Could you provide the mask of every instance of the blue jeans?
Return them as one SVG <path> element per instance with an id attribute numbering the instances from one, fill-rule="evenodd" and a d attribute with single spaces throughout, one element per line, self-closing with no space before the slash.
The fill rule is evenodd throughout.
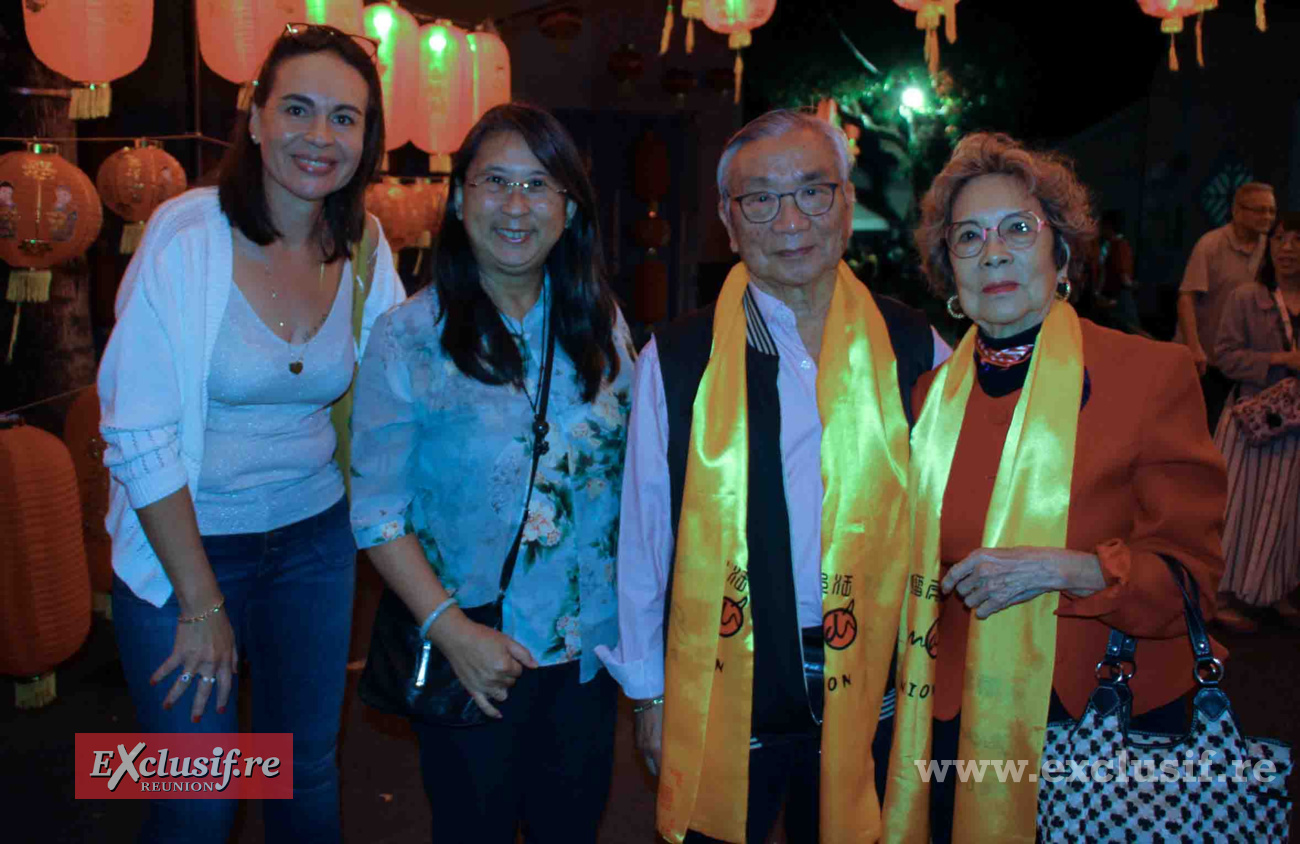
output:
<path id="1" fill-rule="evenodd" d="M 266 841 L 340 842 L 337 742 L 345 684 L 354 588 L 356 551 L 345 498 L 322 513 L 270 532 L 203 537 L 203 545 L 225 600 L 239 655 L 251 664 L 253 731 L 293 733 L 293 800 L 263 800 Z M 224 715 L 215 713 L 215 693 L 199 723 L 191 723 L 190 691 L 169 710 L 161 708 L 172 679 L 151 686 L 148 679 L 172 652 L 179 611 L 174 594 L 160 609 L 136 597 L 124 582 L 113 579 L 113 619 L 121 660 L 142 732 L 239 732 L 236 701 L 239 677 Z M 138 840 L 142 842 L 226 842 L 235 817 L 236 801 L 226 800 L 155 800 Z"/>

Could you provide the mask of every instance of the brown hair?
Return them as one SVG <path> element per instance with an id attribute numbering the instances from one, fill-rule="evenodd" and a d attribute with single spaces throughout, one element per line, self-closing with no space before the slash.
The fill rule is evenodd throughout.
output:
<path id="1" fill-rule="evenodd" d="M 361 74 L 368 88 L 362 152 L 356 171 L 348 183 L 325 198 L 319 235 L 322 252 L 328 261 L 349 256 L 351 244 L 360 241 L 365 227 L 364 193 L 382 158 L 385 147 L 385 132 L 382 107 L 382 89 L 375 63 L 353 37 L 331 26 L 305 26 L 276 40 L 263 63 L 254 88 L 253 103 L 262 108 L 266 107 L 280 65 L 287 59 L 329 50 Z M 251 112 L 241 112 L 234 131 L 233 144 L 220 162 L 219 195 L 221 208 L 233 225 L 257 245 L 267 245 L 281 236 L 272 221 L 266 200 L 261 152 L 252 142 L 249 132 Z"/>
<path id="2" fill-rule="evenodd" d="M 1053 234 L 1053 255 L 1058 269 L 1064 267 L 1070 255 L 1080 256 L 1083 242 L 1096 237 L 1096 225 L 1088 192 L 1075 174 L 1070 159 L 1055 153 L 1030 150 L 1003 133 L 973 133 L 960 140 L 947 164 L 934 180 L 921 202 L 921 217 L 914 234 L 924 273 L 931 291 L 942 299 L 954 292 L 953 269 L 945 237 L 956 198 L 969 182 L 981 176 L 999 174 L 1016 177 L 1041 204 Z"/>

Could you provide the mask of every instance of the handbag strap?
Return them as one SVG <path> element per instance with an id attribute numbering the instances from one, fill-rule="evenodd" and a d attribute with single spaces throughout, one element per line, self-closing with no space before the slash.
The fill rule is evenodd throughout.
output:
<path id="1" fill-rule="evenodd" d="M 1222 663 L 1214 657 L 1204 619 L 1199 606 L 1199 587 L 1182 562 L 1166 555 L 1160 555 L 1168 568 L 1182 596 L 1185 621 L 1187 626 L 1188 636 L 1196 663 L 1193 671 L 1197 686 L 1217 686 L 1224 673 Z M 1097 668 L 1099 679 L 1103 679 L 1101 673 L 1103 666 L 1118 669 L 1120 673 L 1110 678 L 1114 682 L 1126 683 L 1136 670 L 1135 654 L 1136 638 L 1121 631 L 1112 629 L 1108 642 L 1105 656 Z M 1133 664 L 1133 672 L 1124 673 L 1123 663 Z"/>
<path id="2" fill-rule="evenodd" d="M 531 469 L 521 519 L 512 544 L 504 562 L 495 603 L 498 607 L 502 604 L 513 573 L 521 544 L 523 531 L 529 516 L 529 509 L 540 457 L 548 448 L 545 438 L 549 430 L 549 424 L 546 420 L 553 364 L 555 342 L 554 317 L 550 309 L 548 297 L 546 335 L 543 365 L 539 389 L 539 395 L 532 430 L 533 435 Z"/>

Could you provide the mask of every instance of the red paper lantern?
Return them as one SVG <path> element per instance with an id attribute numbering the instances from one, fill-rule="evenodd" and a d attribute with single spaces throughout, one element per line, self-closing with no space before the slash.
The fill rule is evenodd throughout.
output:
<path id="1" fill-rule="evenodd" d="M 960 0 L 894 0 L 895 4 L 904 9 L 916 13 L 916 28 L 925 31 L 924 55 L 931 75 L 938 73 L 939 51 L 938 30 L 940 23 L 946 20 L 945 35 L 950 44 L 955 43 L 957 37 L 955 7 Z"/>
<path id="2" fill-rule="evenodd" d="M 80 649 L 89 632 L 91 617 L 90 584 L 82 535 L 77 477 L 68 450 L 59 439 L 42 430 L 22 424 L 16 417 L 0 417 L 0 534 L 5 538 L 0 544 L 0 674 L 31 678 L 15 687 L 16 704 L 21 708 L 34 708 L 51 702 L 55 696 L 53 669 Z"/>
<path id="3" fill-rule="evenodd" d="M 695 89 L 697 82 L 695 75 L 685 68 L 677 67 L 671 67 L 666 69 L 661 80 L 661 85 L 664 91 L 673 97 L 678 106 L 684 105 L 688 94 Z"/>
<path id="4" fill-rule="evenodd" d="M 364 11 L 364 34 L 380 42 L 376 54 L 383 95 L 383 111 L 385 123 L 385 145 L 387 150 L 393 150 L 411 141 L 415 130 L 414 110 L 411 105 L 416 97 L 419 25 L 411 14 L 395 4 L 382 3 L 365 6 Z"/>
<path id="5" fill-rule="evenodd" d="M 740 103 L 743 74 L 743 62 L 740 51 L 752 43 L 751 31 L 765 24 L 774 12 L 776 0 L 703 0 L 702 15 L 704 23 L 710 30 L 729 36 L 729 48 L 737 51 L 734 68 L 735 82 L 734 103 Z"/>
<path id="6" fill-rule="evenodd" d="M 539 14 L 537 19 L 539 29 L 546 37 L 556 41 L 560 52 L 567 53 L 571 43 L 581 31 L 583 22 L 583 15 L 581 9 L 573 6 L 562 6 L 555 8 L 549 9 Z"/>
<path id="7" fill-rule="evenodd" d="M 252 97 L 252 82 L 257 76 L 263 61 L 274 41 L 284 33 L 286 25 L 292 22 L 302 22 L 305 17 L 302 0 L 197 0 L 197 21 L 200 51 L 203 60 L 214 73 L 231 82 L 241 85 L 237 105 L 240 110 L 248 110 Z"/>
<path id="8" fill-rule="evenodd" d="M 304 8 L 303 16 L 298 20 L 311 24 L 322 24 L 331 26 L 350 34 L 363 34 L 363 0 L 300 0 Z"/>
<path id="9" fill-rule="evenodd" d="M 105 522 L 108 509 L 111 477 L 103 461 L 105 443 L 100 433 L 100 406 L 96 387 L 92 385 L 81 392 L 69 408 L 64 425 L 63 440 L 70 454 L 75 471 L 80 495 L 83 539 L 88 563 L 95 610 L 104 614 L 109 613 L 113 573 L 111 557 L 111 538 L 106 529 Z"/>
<path id="10" fill-rule="evenodd" d="M 380 183 L 372 184 L 366 191 L 366 209 L 378 218 L 383 227 L 385 236 L 394 252 L 415 245 L 421 233 L 425 230 L 426 218 L 425 213 L 411 198 L 410 192 L 395 178 L 389 177 Z"/>
<path id="11" fill-rule="evenodd" d="M 57 2 L 24 2 L 23 9 L 26 33 L 33 52 L 40 61 L 56 72 L 86 86 L 73 89 L 69 115 L 74 120 L 108 116 L 111 106 L 111 90 L 109 82 L 135 71 L 146 58 L 151 40 L 153 16 L 153 0 L 61 0 Z"/>
<path id="12" fill-rule="evenodd" d="M 471 124 L 476 123 L 485 112 L 496 106 L 511 103 L 511 71 L 509 53 L 505 44 L 495 33 L 483 31 L 468 34 L 468 43 L 472 58 L 472 95 L 473 103 Z"/>
<path id="13" fill-rule="evenodd" d="M 419 50 L 417 86 L 416 126 L 412 140 L 416 146 L 431 155 L 431 170 L 445 170 L 440 159 L 457 151 L 473 123 L 473 65 L 466 32 L 447 21 L 439 21 L 421 28 L 419 36 Z"/>
<path id="14" fill-rule="evenodd" d="M 43 302 L 48 300 L 51 275 L 49 268 L 82 254 L 98 235 L 102 222 L 102 207 L 94 186 L 87 175 L 58 154 L 58 146 L 31 142 L 26 150 L 11 152 L 0 157 L 0 257 L 12 268 L 9 277 L 7 299 L 16 302 Z"/>
<path id="15" fill-rule="evenodd" d="M 632 93 L 634 83 L 644 73 L 644 63 L 640 54 L 631 44 L 624 44 L 612 53 L 607 62 L 607 71 L 618 81 L 620 94 L 626 96 Z"/>
<path id="16" fill-rule="evenodd" d="M 1161 31 L 1170 35 L 1169 60 L 1170 71 L 1179 71 L 1179 66 L 1175 45 L 1175 36 L 1184 30 L 1184 19 L 1200 12 L 1199 4 L 1193 0 L 1138 0 L 1139 6 L 1145 14 L 1161 19 Z"/>
<path id="17" fill-rule="evenodd" d="M 181 164 L 156 143 L 141 139 L 132 147 L 126 147 L 110 155 L 101 165 L 96 178 L 96 187 L 105 205 L 127 221 L 121 237 L 120 252 L 127 255 L 134 252 L 144 231 L 144 224 L 159 205 L 183 192 L 187 186 L 187 177 Z"/>

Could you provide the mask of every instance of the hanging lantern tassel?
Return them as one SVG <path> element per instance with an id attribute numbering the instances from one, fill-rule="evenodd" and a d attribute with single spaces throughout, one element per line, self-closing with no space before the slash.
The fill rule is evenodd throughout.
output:
<path id="1" fill-rule="evenodd" d="M 957 39 L 955 4 L 955 0 L 945 5 L 944 12 L 946 19 L 945 35 L 949 44 L 954 44 Z"/>
<path id="2" fill-rule="evenodd" d="M 120 241 L 119 250 L 120 254 L 134 254 L 136 251 L 142 239 L 145 228 L 145 222 L 132 222 L 124 225 Z"/>
<path id="3" fill-rule="evenodd" d="M 1204 68 L 1202 29 L 1204 15 L 1203 11 L 1198 15 L 1195 28 L 1196 42 L 1196 51 L 1198 67 Z"/>
<path id="4" fill-rule="evenodd" d="M 50 270 L 32 269 L 15 269 L 10 271 L 6 300 L 17 303 L 30 302 L 44 303 L 48 301 L 52 274 Z"/>
<path id="5" fill-rule="evenodd" d="M 237 99 L 237 111 L 249 111 L 251 107 L 256 83 L 255 82 L 247 82 L 241 85 Z"/>
<path id="6" fill-rule="evenodd" d="M 108 116 L 111 109 L 111 89 L 108 83 L 92 83 L 87 86 L 72 88 L 69 109 L 69 118 L 73 120 L 95 119 Z"/>
<path id="7" fill-rule="evenodd" d="M 1261 32 L 1267 32 L 1267 24 L 1265 8 L 1265 0 L 1256 0 L 1255 9 L 1256 23 L 1257 29 Z"/>
<path id="8" fill-rule="evenodd" d="M 734 68 L 735 87 L 733 101 L 736 105 L 741 103 L 741 96 L 744 66 L 741 51 L 752 44 L 752 37 L 749 31 L 745 30 L 732 33 L 729 37 L 729 48 L 736 51 L 736 58 Z"/>
<path id="9" fill-rule="evenodd" d="M 662 31 L 659 55 L 661 56 L 666 54 L 669 48 L 670 40 L 674 24 L 674 10 L 671 1 L 667 7 Z"/>
<path id="10" fill-rule="evenodd" d="M 695 41 L 694 20 L 688 18 L 685 42 L 686 54 L 692 54 L 694 49 Z"/>
<path id="11" fill-rule="evenodd" d="M 1175 37 L 1172 33 L 1170 36 L 1169 61 L 1169 69 L 1173 72 L 1177 72 L 1180 70 L 1175 47 Z"/>
<path id="12" fill-rule="evenodd" d="M 938 29 L 943 14 L 942 7 L 935 4 L 927 4 L 916 14 L 916 28 L 925 32 L 924 55 L 930 75 L 934 76 L 939 70 L 939 42 Z M 948 33 L 949 41 L 955 40 L 955 23 Z M 949 16 L 949 22 L 953 22 L 953 17 Z"/>

